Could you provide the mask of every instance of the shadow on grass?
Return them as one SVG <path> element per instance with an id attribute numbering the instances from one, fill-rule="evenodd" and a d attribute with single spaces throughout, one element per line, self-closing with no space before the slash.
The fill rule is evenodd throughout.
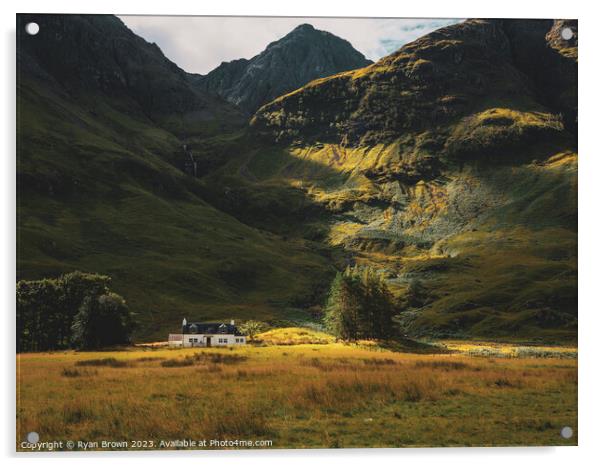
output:
<path id="1" fill-rule="evenodd" d="M 449 354 L 453 351 L 437 346 L 402 337 L 398 337 L 387 340 L 377 340 L 374 345 L 359 345 L 361 346 L 365 346 L 369 349 L 382 349 L 394 352 L 404 353 L 425 354 Z"/>

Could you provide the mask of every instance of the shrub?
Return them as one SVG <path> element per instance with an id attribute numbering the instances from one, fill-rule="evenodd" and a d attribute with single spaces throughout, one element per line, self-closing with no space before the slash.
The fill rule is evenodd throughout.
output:
<path id="1" fill-rule="evenodd" d="M 257 334 L 267 331 L 267 325 L 262 322 L 250 320 L 239 325 L 239 330 L 244 334 L 248 336 L 250 340 L 253 340 Z"/>
<path id="2" fill-rule="evenodd" d="M 459 370 L 466 369 L 470 367 L 468 364 L 462 362 L 456 361 L 418 361 L 415 365 L 416 368 L 431 368 L 442 369 L 447 371 L 454 370 Z"/>
<path id="3" fill-rule="evenodd" d="M 500 377 L 495 379 L 492 383 L 492 385 L 497 387 L 500 388 L 522 388 L 524 384 L 523 383 L 522 381 L 518 380 L 510 380 L 509 378 L 505 377 Z"/>
<path id="4" fill-rule="evenodd" d="M 191 366 L 197 364 L 213 364 L 214 366 L 218 364 L 235 364 L 244 361 L 248 357 L 235 354 L 207 353 L 198 353 L 196 354 L 187 356 L 182 359 L 171 359 L 162 361 L 161 365 L 164 367 L 180 367 Z"/>
<path id="5" fill-rule="evenodd" d="M 182 359 L 170 359 L 162 361 L 161 364 L 162 367 L 180 367 L 191 366 L 195 363 L 194 359 L 189 357 L 186 357 Z"/>
<path id="6" fill-rule="evenodd" d="M 115 358 L 104 358 L 102 359 L 93 359 L 78 361 L 76 362 L 76 366 L 101 366 L 117 368 L 121 368 L 130 366 L 131 364 L 129 361 L 119 360 Z"/>
<path id="7" fill-rule="evenodd" d="M 97 373 L 96 371 L 92 371 L 80 370 L 73 368 L 63 368 L 62 372 L 61 373 L 62 376 L 72 378 L 76 377 L 87 376 L 96 375 Z"/>
<path id="8" fill-rule="evenodd" d="M 70 404 L 65 405 L 63 409 L 63 419 L 66 424 L 78 424 L 89 420 L 93 420 L 95 416 L 93 412 L 90 407 L 86 405 L 75 401 Z"/>

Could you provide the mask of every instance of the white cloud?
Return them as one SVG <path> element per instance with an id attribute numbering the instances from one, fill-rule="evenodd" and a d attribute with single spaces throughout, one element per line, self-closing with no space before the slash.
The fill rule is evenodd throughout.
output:
<path id="1" fill-rule="evenodd" d="M 307 23 L 312 24 L 315 28 L 328 31 L 348 41 L 369 59 L 376 60 L 392 52 L 407 43 L 436 29 L 460 21 L 456 19 L 398 19 L 352 18 L 246 17 L 146 16 L 120 16 L 126 25 L 137 34 L 149 41 L 157 43 L 166 56 L 186 71 L 205 74 L 215 68 L 223 61 L 229 61 L 239 58 L 251 58 L 265 49 L 270 42 L 278 40 L 300 24 Z"/>

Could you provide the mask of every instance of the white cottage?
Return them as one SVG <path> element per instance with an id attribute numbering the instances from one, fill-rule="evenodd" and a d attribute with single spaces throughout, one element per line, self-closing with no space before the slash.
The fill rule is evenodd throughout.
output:
<path id="1" fill-rule="evenodd" d="M 177 334 L 170 334 L 168 340 L 169 347 L 202 347 L 242 345 L 246 344 L 246 338 L 238 329 L 235 325 L 232 319 L 229 324 L 221 323 L 188 323 L 185 318 L 182 323 L 182 332 Z"/>

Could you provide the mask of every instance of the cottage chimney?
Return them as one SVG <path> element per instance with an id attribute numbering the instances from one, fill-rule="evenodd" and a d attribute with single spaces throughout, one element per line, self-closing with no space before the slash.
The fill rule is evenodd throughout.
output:
<path id="1" fill-rule="evenodd" d="M 187 324 L 187 321 L 185 317 L 182 322 L 182 333 L 185 333 L 185 329 Z"/>
<path id="2" fill-rule="evenodd" d="M 235 325 L 235 321 L 232 319 L 231 318 L 230 325 L 234 326 L 232 325 Z"/>

